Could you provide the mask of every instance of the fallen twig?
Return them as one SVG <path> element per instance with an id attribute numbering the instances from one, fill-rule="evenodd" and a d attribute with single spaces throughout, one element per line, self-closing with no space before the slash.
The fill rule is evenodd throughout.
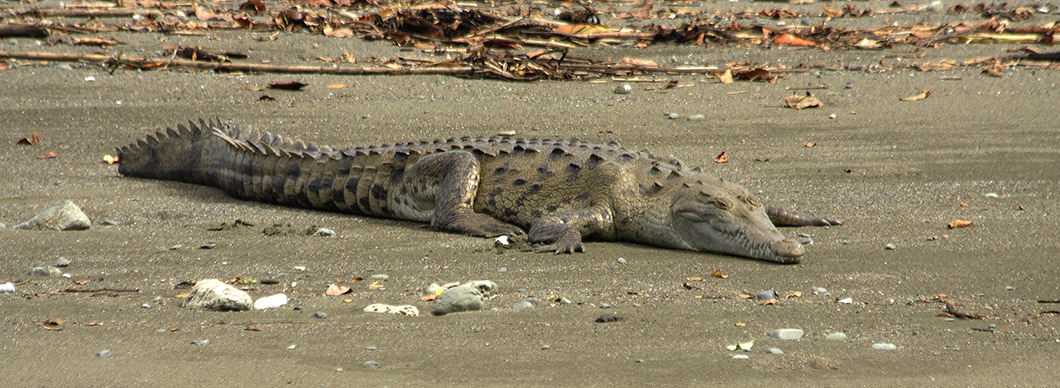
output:
<path id="1" fill-rule="evenodd" d="M 957 318 L 972 319 L 982 319 L 986 316 L 975 314 L 970 314 L 958 311 L 954 305 L 950 302 L 946 302 L 946 311 L 950 314 Z"/>
<path id="2" fill-rule="evenodd" d="M 108 292 L 132 292 L 137 293 L 141 291 L 138 289 L 132 289 L 110 288 L 86 289 L 78 289 L 68 288 L 60 291 L 60 292 L 67 293 L 85 293 Z"/>

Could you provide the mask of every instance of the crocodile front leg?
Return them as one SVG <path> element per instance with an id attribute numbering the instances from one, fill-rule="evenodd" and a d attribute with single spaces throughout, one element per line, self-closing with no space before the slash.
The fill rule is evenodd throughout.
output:
<path id="1" fill-rule="evenodd" d="M 613 228 L 613 216 L 609 208 L 605 206 L 594 206 L 588 209 L 565 212 L 543 217 L 534 221 L 529 231 L 528 238 L 531 243 L 539 243 L 548 244 L 537 248 L 535 252 L 552 252 L 557 254 L 564 253 L 584 252 L 584 246 L 582 242 L 582 236 L 597 233 L 610 233 Z"/>
<path id="2" fill-rule="evenodd" d="M 479 162 L 473 155 L 465 151 L 453 151 L 428 155 L 418 160 L 404 172 L 404 182 L 402 194 L 426 203 L 426 207 L 433 207 L 433 212 L 430 218 L 430 225 L 438 229 L 476 236 L 492 237 L 507 234 L 523 234 L 522 229 L 517 226 L 499 221 L 493 217 L 473 211 L 473 202 L 478 189 L 479 177 Z"/>
<path id="3" fill-rule="evenodd" d="M 816 217 L 807 215 L 777 207 L 767 207 L 766 211 L 772 223 L 777 227 L 786 226 L 823 226 L 842 225 L 841 221 L 836 219 L 823 217 Z"/>

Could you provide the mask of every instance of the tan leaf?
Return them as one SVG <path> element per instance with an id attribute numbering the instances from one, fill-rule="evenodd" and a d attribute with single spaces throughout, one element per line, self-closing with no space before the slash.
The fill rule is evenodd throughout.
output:
<path id="1" fill-rule="evenodd" d="M 921 91 L 921 93 L 914 95 L 906 97 L 899 99 L 902 101 L 913 101 L 926 99 L 927 97 L 931 95 L 930 91 L 925 89 Z"/>
<path id="2" fill-rule="evenodd" d="M 728 278 L 728 275 L 723 274 L 721 270 L 720 269 L 715 271 L 714 271 L 712 275 L 711 276 L 719 278 L 724 279 Z"/>
<path id="3" fill-rule="evenodd" d="M 954 229 L 973 226 L 973 222 L 968 220 L 955 219 L 948 224 L 948 228 L 950 229 Z"/>
<path id="4" fill-rule="evenodd" d="M 119 158 L 116 156 L 105 154 L 103 157 L 103 161 L 108 164 L 114 164 L 119 162 Z"/>
<path id="5" fill-rule="evenodd" d="M 703 279 L 703 278 L 698 276 L 688 277 L 688 281 L 696 282 L 704 280 Z"/>
<path id="6" fill-rule="evenodd" d="M 719 79 L 721 83 L 726 84 L 730 84 L 734 82 L 732 73 L 731 69 L 727 69 L 724 74 L 718 76 Z"/>
<path id="7" fill-rule="evenodd" d="M 45 153 L 38 156 L 39 159 L 48 159 L 57 158 L 58 156 L 55 152 L 51 151 Z"/>
<path id="8" fill-rule="evenodd" d="M 722 153 L 717 156 L 714 160 L 717 163 L 727 163 L 729 160 L 727 156 L 727 153 L 723 151 Z"/>
<path id="9" fill-rule="evenodd" d="M 816 146 L 817 143 L 815 142 L 809 142 L 804 145 L 808 148 Z"/>
<path id="10" fill-rule="evenodd" d="M 791 95 L 783 98 L 786 107 L 798 110 L 809 108 L 819 107 L 823 105 L 820 100 L 808 93 L 804 96 L 796 95 Z"/>
<path id="11" fill-rule="evenodd" d="M 40 141 L 40 136 L 39 131 L 34 131 L 31 137 L 24 138 L 17 141 L 16 144 L 31 145 L 37 145 Z"/>
<path id="12" fill-rule="evenodd" d="M 337 284 L 332 284 L 328 286 L 326 291 L 326 295 L 331 296 L 335 296 L 345 294 L 350 292 L 351 290 L 349 287 L 336 285 Z"/>
<path id="13" fill-rule="evenodd" d="M 354 86 L 351 84 L 331 84 L 326 87 L 333 89 L 337 89 L 350 87 Z"/>

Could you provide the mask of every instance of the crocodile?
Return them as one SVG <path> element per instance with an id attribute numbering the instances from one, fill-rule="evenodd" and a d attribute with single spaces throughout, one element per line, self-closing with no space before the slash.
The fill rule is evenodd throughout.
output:
<path id="1" fill-rule="evenodd" d="M 798 263 L 806 250 L 800 242 L 781 234 L 775 226 L 821 226 L 841 224 L 837 219 L 810 216 L 762 204 L 758 197 L 739 185 L 684 166 L 678 159 L 657 157 L 646 151 L 630 151 L 615 142 L 599 144 L 572 139 L 523 139 L 507 136 L 447 139 L 339 149 L 248 130 L 237 124 L 202 120 L 167 128 L 118 149 L 119 173 L 124 176 L 170 180 L 214 186 L 234 197 L 310 208 L 426 223 L 437 229 L 476 236 L 523 235 L 541 252 L 567 253 L 584 252 L 583 238 L 642 243 L 660 247 L 734 255 L 786 264 Z"/>

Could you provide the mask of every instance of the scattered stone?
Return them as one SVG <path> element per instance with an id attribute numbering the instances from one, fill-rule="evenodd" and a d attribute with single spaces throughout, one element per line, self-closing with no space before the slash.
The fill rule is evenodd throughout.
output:
<path id="1" fill-rule="evenodd" d="M 419 311 L 415 306 L 409 305 L 403 305 L 397 306 L 377 303 L 366 306 L 363 310 L 364 312 L 385 313 L 408 316 L 419 316 Z"/>
<path id="2" fill-rule="evenodd" d="M 526 299 L 518 303 L 515 307 L 515 309 L 531 309 L 535 307 L 534 300 L 535 299 Z"/>
<path id="3" fill-rule="evenodd" d="M 72 275 L 67 273 L 65 273 L 60 276 L 67 279 L 73 278 L 72 277 Z"/>
<path id="4" fill-rule="evenodd" d="M 645 363 L 645 360 L 643 359 L 635 359 L 634 363 Z"/>
<path id="5" fill-rule="evenodd" d="M 46 266 L 38 266 L 40 267 L 35 267 L 28 271 L 26 275 L 32 276 L 49 277 L 62 275 L 62 271 L 56 267 Z"/>
<path id="6" fill-rule="evenodd" d="M 627 264 L 627 263 L 626 259 L 622 258 L 618 258 L 617 261 L 617 263 L 622 264 Z"/>
<path id="7" fill-rule="evenodd" d="M 852 298 L 842 298 L 844 299 L 839 299 L 837 302 L 841 304 L 851 304 L 853 303 Z"/>
<path id="8" fill-rule="evenodd" d="M 471 311 L 480 310 L 484 307 L 484 297 L 497 286 L 492 282 L 484 280 L 471 282 L 445 290 L 436 300 L 436 303 L 432 311 L 433 315 L 440 316 L 455 312 Z"/>
<path id="9" fill-rule="evenodd" d="M 179 245 L 175 245 L 168 248 L 168 250 L 178 250 L 183 248 L 182 245 L 178 244 Z"/>
<path id="10" fill-rule="evenodd" d="M 784 328 L 774 330 L 770 335 L 771 337 L 784 340 L 800 340 L 804 335 L 804 331 L 800 329 Z"/>
<path id="11" fill-rule="evenodd" d="M 595 322 L 600 323 L 610 323 L 620 321 L 622 318 L 616 315 L 610 314 L 604 314 L 597 318 L 596 318 Z"/>
<path id="12" fill-rule="evenodd" d="M 749 360 L 750 358 L 750 356 L 745 354 L 737 354 L 732 356 L 732 358 L 735 360 Z"/>
<path id="13" fill-rule="evenodd" d="M 896 249 L 896 245 L 892 243 L 889 243 L 884 246 L 885 251 L 886 250 L 894 250 Z"/>
<path id="14" fill-rule="evenodd" d="M 208 242 L 208 243 L 200 245 L 199 248 L 200 249 L 204 249 L 204 250 L 216 248 L 216 243 L 212 242 Z"/>
<path id="15" fill-rule="evenodd" d="M 102 358 L 103 359 L 107 359 L 113 357 L 113 353 L 109 349 L 105 349 L 96 353 L 96 357 Z"/>
<path id="16" fill-rule="evenodd" d="M 1014 291 L 1016 288 L 1012 286 L 1004 286 L 1004 290 L 1009 291 Z"/>
<path id="17" fill-rule="evenodd" d="M 612 307 L 610 304 L 606 303 L 600 303 L 599 308 L 604 309 L 608 309 Z"/>
<path id="18" fill-rule="evenodd" d="M 326 319 L 329 317 L 328 316 L 325 312 L 319 311 L 312 313 L 311 316 L 313 318 L 322 319 Z"/>
<path id="19" fill-rule="evenodd" d="M 377 369 L 381 366 L 379 362 L 375 361 L 367 361 L 362 364 L 362 368 L 369 369 Z"/>
<path id="20" fill-rule="evenodd" d="M 192 340 L 190 343 L 193 345 L 201 346 L 209 344 L 209 339 L 203 339 L 201 340 Z"/>
<path id="21" fill-rule="evenodd" d="M 372 280 L 385 281 L 389 279 L 389 276 L 385 274 L 375 274 L 371 276 L 370 275 L 370 280 Z"/>
<path id="22" fill-rule="evenodd" d="M 67 259 L 65 257 L 61 257 L 56 260 L 56 261 L 54 265 L 55 267 L 59 267 L 60 268 L 69 266 L 71 262 Z"/>
<path id="23" fill-rule="evenodd" d="M 289 300 L 289 299 L 286 295 L 281 293 L 282 294 L 276 294 L 269 296 L 260 298 L 254 302 L 254 310 L 260 310 L 278 307 L 285 305 Z"/>
<path id="24" fill-rule="evenodd" d="M 687 118 L 688 121 L 705 121 L 706 119 L 704 115 L 700 114 L 695 114 L 697 115 L 692 115 Z"/>
<path id="25" fill-rule="evenodd" d="M 4 282 L 6 283 L 0 284 L 0 292 L 5 293 L 11 293 L 15 292 L 15 285 L 11 282 Z"/>
<path id="26" fill-rule="evenodd" d="M 772 299 L 776 299 L 777 295 L 775 291 L 773 290 L 766 290 L 768 291 L 763 291 L 759 292 L 755 295 L 755 299 L 767 300 Z"/>
<path id="27" fill-rule="evenodd" d="M 826 288 L 813 286 L 809 289 L 812 294 L 827 294 L 828 292 Z"/>
<path id="28" fill-rule="evenodd" d="M 567 298 L 563 297 L 562 297 L 555 299 L 554 302 L 557 303 L 564 305 L 569 305 L 573 303 L 572 301 Z"/>
<path id="29" fill-rule="evenodd" d="M 288 350 L 293 350 L 297 348 L 297 346 L 296 344 L 292 344 L 285 348 Z"/>
<path id="30" fill-rule="evenodd" d="M 853 89 L 854 87 L 854 86 L 853 82 L 847 82 L 845 85 L 845 89 Z"/>
<path id="31" fill-rule="evenodd" d="M 5 229 L 7 227 L 5 223 L 0 222 L 0 229 Z"/>
<path id="32" fill-rule="evenodd" d="M 377 347 L 375 346 L 368 346 L 364 349 L 368 351 L 373 351 L 377 350 Z"/>
<path id="33" fill-rule="evenodd" d="M 70 200 L 65 200 L 46 209 L 39 213 L 29 220 L 15 226 L 14 229 L 37 230 L 83 230 L 87 229 L 91 226 L 91 222 L 87 216 Z"/>
<path id="34" fill-rule="evenodd" d="M 232 286 L 215 279 L 205 279 L 199 281 L 191 290 L 188 296 L 182 301 L 182 307 L 197 309 L 201 309 L 219 311 L 247 311 L 252 308 L 253 302 L 249 294 Z"/>
<path id="35" fill-rule="evenodd" d="M 313 236 L 320 237 L 331 237 L 336 235 L 336 232 L 330 229 L 326 228 L 320 228 L 313 232 Z"/>
<path id="36" fill-rule="evenodd" d="M 896 350 L 897 346 L 893 344 L 889 343 L 875 343 L 871 345 L 872 349 L 879 350 Z"/>
<path id="37" fill-rule="evenodd" d="M 999 197 L 997 193 L 991 192 L 987 193 L 985 195 L 986 198 L 997 198 Z"/>
<path id="38" fill-rule="evenodd" d="M 628 84 L 624 84 L 619 86 L 614 89 L 614 94 L 618 94 L 622 95 L 629 94 L 633 91 L 632 87 Z"/>
<path id="39" fill-rule="evenodd" d="M 836 333 L 831 333 L 826 336 L 825 338 L 826 340 L 837 341 L 846 341 L 850 338 L 844 333 L 840 332 L 834 332 Z"/>
<path id="40" fill-rule="evenodd" d="M 111 220 L 102 220 L 102 221 L 98 223 L 103 226 L 115 226 L 119 225 L 119 223 L 115 221 Z"/>
<path id="41" fill-rule="evenodd" d="M 506 267 L 502 267 L 498 269 L 498 272 L 501 273 L 507 272 L 508 269 Z"/>
<path id="42" fill-rule="evenodd" d="M 679 114 L 675 113 L 669 113 L 666 115 L 668 119 L 674 120 L 679 118 L 681 117 Z"/>
<path id="43" fill-rule="evenodd" d="M 503 235 L 498 237 L 495 239 L 495 244 L 502 246 L 509 246 L 511 243 L 508 236 L 507 235 Z"/>
<path id="44" fill-rule="evenodd" d="M 781 349 L 773 347 L 774 348 L 769 348 L 765 351 L 770 354 L 781 355 L 785 353 L 781 350 Z"/>

